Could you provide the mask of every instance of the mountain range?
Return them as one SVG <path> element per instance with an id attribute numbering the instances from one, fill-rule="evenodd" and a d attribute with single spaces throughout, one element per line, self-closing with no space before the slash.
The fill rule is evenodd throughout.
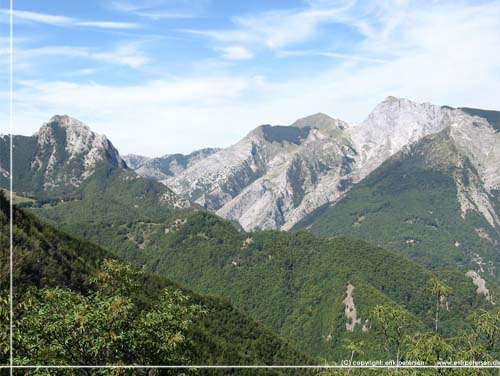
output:
<path id="1" fill-rule="evenodd" d="M 287 230 L 304 228 L 323 236 L 347 235 L 368 240 L 392 250 L 401 252 L 428 266 L 462 265 L 484 272 L 496 279 L 500 278 L 497 270 L 500 260 L 497 248 L 500 241 L 500 112 L 417 103 L 406 99 L 388 97 L 375 108 L 362 123 L 352 124 L 320 113 L 301 119 L 289 126 L 260 126 L 234 145 L 224 149 L 191 154 L 206 156 L 185 164 L 186 168 L 177 169 L 178 173 L 163 174 L 159 180 L 180 196 L 198 204 L 224 218 L 238 222 L 245 231 L 273 229 Z M 162 173 L 150 164 L 139 172 L 143 175 L 157 177 Z"/>
<path id="2" fill-rule="evenodd" d="M 260 125 L 236 144 L 222 149 L 203 149 L 187 155 L 169 154 L 154 159 L 137 155 L 121 156 L 109 140 L 72 117 L 55 115 L 32 136 L 13 136 L 13 187 L 20 206 L 68 235 L 94 243 L 111 254 L 142 270 L 167 277 L 198 293 L 221 296 L 277 336 L 290 342 L 297 354 L 334 361 L 350 355 L 343 346 L 344 340 L 364 341 L 366 354 L 376 358 L 386 356 L 380 330 L 373 326 L 372 312 L 380 303 L 403 311 L 413 331 L 430 332 L 434 323 L 434 302 L 426 292 L 433 277 L 445 281 L 454 291 L 437 305 L 441 308 L 441 336 L 452 338 L 468 328 L 465 319 L 478 310 L 491 311 L 500 299 L 500 252 L 500 112 L 433 105 L 388 96 L 362 123 L 353 124 L 318 113 L 286 126 Z M 9 138 L 0 136 L 0 187 L 9 188 Z"/>
<path id="3" fill-rule="evenodd" d="M 225 218 L 238 221 L 245 230 L 280 229 L 288 230 L 307 215 L 325 203 L 334 203 L 354 185 L 363 179 L 389 158 L 406 146 L 452 126 L 454 140 L 478 171 L 481 181 L 488 193 L 498 188 L 500 183 L 498 168 L 500 158 L 498 154 L 498 113 L 492 112 L 487 113 L 470 109 L 454 109 L 450 107 L 416 103 L 408 100 L 388 97 L 374 109 L 364 121 L 358 124 L 351 124 L 320 113 L 299 120 L 289 126 L 276 126 L 264 125 L 257 128 L 233 146 L 220 150 L 202 151 L 183 157 L 190 162 L 184 168 L 162 175 L 161 181 L 180 195 L 195 202 Z M 462 198 L 463 205 L 478 211 L 493 225 L 498 226 L 498 217 L 491 213 L 489 199 Z M 157 177 L 163 171 L 148 163 L 148 169 L 141 169 L 141 175 Z M 472 143 L 467 142 L 472 132 L 477 134 Z M 165 157 L 154 161 L 162 160 L 169 163 Z"/>

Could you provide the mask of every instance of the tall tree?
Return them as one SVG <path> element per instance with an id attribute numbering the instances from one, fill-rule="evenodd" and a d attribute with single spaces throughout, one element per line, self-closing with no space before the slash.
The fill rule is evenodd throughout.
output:
<path id="1" fill-rule="evenodd" d="M 436 300 L 435 319 L 435 332 L 438 333 L 439 319 L 439 308 L 441 303 L 443 299 L 446 299 L 451 291 L 451 288 L 447 286 L 444 282 L 440 280 L 436 277 L 432 277 L 430 281 L 430 287 L 426 290 L 434 296 Z"/>

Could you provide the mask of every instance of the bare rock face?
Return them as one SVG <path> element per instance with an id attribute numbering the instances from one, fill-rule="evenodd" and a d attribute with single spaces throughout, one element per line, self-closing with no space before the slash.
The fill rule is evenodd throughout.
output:
<path id="1" fill-rule="evenodd" d="M 83 123 L 71 117 L 55 115 L 48 122 L 43 124 L 39 131 L 33 136 L 36 140 L 36 151 L 31 162 L 31 172 L 34 177 L 42 181 L 43 189 L 47 191 L 62 189 L 66 187 L 77 187 L 94 172 L 96 165 L 99 161 L 106 161 L 115 167 L 126 168 L 126 165 L 113 145 L 105 136 L 96 133 Z"/>
<path id="2" fill-rule="evenodd" d="M 323 114 L 317 114 L 298 121 L 290 126 L 277 126 L 263 125 L 252 131 L 241 141 L 204 159 L 177 175 L 165 180 L 165 184 L 180 194 L 215 212 L 225 218 L 237 220 L 245 230 L 279 228 L 291 225 L 317 206 L 333 200 L 341 194 L 352 182 L 343 178 L 349 174 L 354 162 L 355 152 L 345 131 L 347 123 L 329 117 Z"/>
<path id="3" fill-rule="evenodd" d="M 495 302 L 492 297 L 489 290 L 486 286 L 486 282 L 477 271 L 470 270 L 466 272 L 466 276 L 472 279 L 473 284 L 477 287 L 476 294 L 484 296 L 485 300 L 489 302 L 495 306 Z"/>
<path id="4" fill-rule="evenodd" d="M 390 97 L 378 105 L 363 123 L 352 128 L 352 136 L 360 156 L 359 161 L 358 178 L 363 178 L 391 156 L 396 156 L 399 151 L 403 152 L 419 141 L 429 137 L 434 138 L 441 137 L 442 141 L 433 143 L 435 150 L 419 150 L 426 156 L 428 165 L 453 166 L 457 193 L 457 200 L 460 205 L 463 219 L 468 211 L 475 211 L 485 218 L 492 227 L 500 229 L 499 213 L 494 201 L 495 192 L 500 189 L 500 133 L 487 119 L 466 111 L 445 106 L 437 106 L 425 103 L 420 104 L 404 99 Z"/>
<path id="5" fill-rule="evenodd" d="M 287 230 L 317 208 L 328 203 L 334 204 L 355 184 L 362 180 L 385 161 L 423 138 L 448 130 L 453 146 L 451 157 L 456 163 L 468 159 L 477 173 L 478 180 L 464 183 L 457 177 L 458 200 L 462 205 L 464 213 L 470 210 L 479 211 L 491 224 L 500 225 L 495 207 L 490 201 L 492 192 L 500 188 L 500 137 L 498 131 L 483 117 L 476 116 L 471 109 L 465 110 L 425 103 L 418 103 L 405 99 L 388 97 L 375 108 L 364 121 L 358 124 L 351 124 L 320 113 L 298 120 L 290 126 L 276 126 L 264 125 L 257 128 L 236 144 L 193 160 L 182 169 L 171 169 L 169 175 L 163 174 L 140 167 L 136 169 L 140 174 L 156 177 L 180 195 L 197 203 L 225 218 L 238 221 L 245 230 L 270 229 L 280 229 Z"/>
<path id="6" fill-rule="evenodd" d="M 141 176 L 149 177 L 153 177 L 159 180 L 164 180 L 172 176 L 177 175 L 194 164 L 203 159 L 220 150 L 216 148 L 207 148 L 195 151 L 187 155 L 179 154 L 168 154 L 161 157 L 153 158 L 133 154 L 125 155 L 123 158 L 126 162 L 128 166 Z"/>
<path id="7" fill-rule="evenodd" d="M 352 125 L 349 130 L 359 156 L 357 175 L 364 177 L 386 160 L 404 147 L 419 140 L 428 135 L 439 132 L 450 125 L 451 110 L 438 106 L 426 103 L 416 103 L 409 100 L 392 97 L 388 97 L 375 108 L 362 123 Z"/>
<path id="8" fill-rule="evenodd" d="M 356 325 L 361 325 L 361 318 L 358 318 L 356 305 L 355 307 L 353 296 L 354 286 L 349 283 L 346 290 L 346 297 L 343 301 L 345 309 L 344 308 L 345 315 L 347 322 L 345 325 L 346 327 L 346 331 L 350 332 L 354 331 Z"/>

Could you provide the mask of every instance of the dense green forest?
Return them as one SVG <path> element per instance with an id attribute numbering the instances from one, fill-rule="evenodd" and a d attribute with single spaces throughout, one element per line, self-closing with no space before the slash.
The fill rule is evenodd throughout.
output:
<path id="1" fill-rule="evenodd" d="M 16 364 L 165 364 L 312 364 L 312 358 L 297 352 L 285 341 L 278 338 L 260 324 L 248 318 L 224 299 L 200 296 L 165 279 L 145 272 L 116 259 L 101 248 L 69 236 L 38 220 L 32 215 L 16 208 L 14 212 L 14 317 L 14 350 Z M 0 274 L 0 315 L 2 319 L 0 329 L 0 363 L 6 364 L 8 359 L 8 253 L 8 203 L 2 194 L 0 219 L 2 260 Z M 278 370 L 271 374 L 283 373 Z"/>
<path id="2" fill-rule="evenodd" d="M 177 219 L 167 235 L 161 227 L 149 238 L 152 243 L 147 252 L 147 269 L 172 278 L 200 292 L 226 296 L 234 303 L 301 349 L 328 360 L 339 360 L 347 355 L 342 343 L 345 339 L 365 341 L 365 356 L 372 358 L 384 357 L 378 330 L 372 326 L 371 314 L 375 306 L 382 304 L 405 310 L 412 331 L 424 331 L 433 326 L 434 301 L 426 290 L 433 277 L 438 277 L 453 287 L 453 292 L 448 295 L 442 315 L 440 332 L 443 336 L 452 337 L 468 326 L 463 319 L 479 308 L 490 309 L 494 307 L 481 296 L 477 295 L 472 281 L 459 270 L 450 269 L 432 273 L 403 257 L 399 257 L 367 243 L 346 238 L 321 239 L 304 232 L 297 233 L 273 232 L 242 233 L 226 222 L 210 214 L 198 213 L 181 220 Z M 353 299 L 360 322 L 351 333 L 346 330 L 345 300 L 347 284 L 354 285 Z"/>
<path id="3" fill-rule="evenodd" d="M 153 219 L 134 222 L 123 220 L 103 225 L 98 216 L 91 222 L 73 213 L 69 203 L 34 211 L 55 223 L 62 223 L 64 229 L 76 235 L 90 239 L 130 261 L 146 269 L 168 277 L 201 293 L 213 294 L 229 298 L 233 304 L 264 324 L 277 334 L 289 340 L 298 349 L 328 361 L 335 361 L 350 354 L 344 345 L 344 340 L 363 341 L 366 358 L 386 356 L 377 328 L 363 331 L 363 326 L 369 327 L 372 322 L 371 313 L 376 305 L 381 304 L 400 308 L 406 312 L 412 331 L 432 331 L 434 304 L 426 289 L 432 276 L 437 276 L 453 286 L 453 292 L 447 299 L 448 308 L 442 312 L 440 333 L 449 339 L 469 326 L 464 319 L 478 308 L 491 309 L 492 305 L 482 296 L 476 294 L 476 288 L 462 270 L 450 268 L 433 273 L 404 257 L 397 256 L 367 243 L 346 238 L 321 239 L 305 232 L 291 233 L 271 231 L 266 232 L 244 233 L 228 222 L 205 212 L 182 212 L 164 220 Z M 354 286 L 353 298 L 361 323 L 350 333 L 345 328 L 344 301 L 348 282 Z M 84 200 L 73 205 L 84 204 Z"/>
<path id="4" fill-rule="evenodd" d="M 314 358 L 301 354 L 255 321 L 249 319 L 225 300 L 200 296 L 163 278 L 136 268 L 114 258 L 101 248 L 66 235 L 19 209 L 14 209 L 15 321 L 14 344 L 16 364 L 89 364 L 103 362 L 110 364 L 144 363 L 157 364 L 338 364 L 320 357 Z M 370 337 L 358 329 L 343 338 L 335 337 L 330 340 L 340 359 L 353 360 L 373 359 L 375 353 L 386 359 L 413 360 L 431 364 L 446 360 L 495 360 L 499 357 L 500 310 L 481 309 L 481 303 L 472 296 L 468 302 L 460 300 L 466 286 L 462 286 L 452 279 L 459 277 L 452 271 L 441 274 L 439 279 L 423 270 L 412 273 L 404 266 L 412 263 L 402 258 L 388 274 L 383 262 L 378 266 L 374 262 L 383 258 L 384 251 L 364 243 L 345 239 L 332 239 L 330 245 L 331 259 L 300 267 L 297 274 L 305 279 L 304 267 L 325 265 L 311 286 L 320 289 L 324 286 L 334 295 L 336 285 L 328 286 L 324 271 L 350 254 L 358 260 L 358 273 L 346 270 L 340 276 L 356 286 L 353 296 L 360 314 L 370 319 Z M 291 234 L 270 233 L 242 234 L 226 222 L 207 214 L 192 214 L 181 226 L 178 221 L 169 239 L 172 252 L 190 252 L 196 247 L 201 256 L 225 252 L 223 244 L 238 241 L 238 265 L 222 263 L 226 269 L 242 270 L 244 266 L 263 258 L 277 261 L 278 267 L 273 269 L 269 278 L 276 283 L 276 290 L 287 286 L 287 294 L 294 294 L 295 278 L 279 269 L 292 269 L 312 256 L 311 251 L 320 252 L 323 241 L 305 233 Z M 7 363 L 8 347 L 7 245 L 7 201 L 0 195 L 2 210 L 0 216 L 2 247 L 0 315 L 1 363 Z M 394 374 L 392 370 L 306 370 L 194 370 L 181 370 L 185 374 L 276 374 L 365 375 Z M 385 296 L 377 290 L 389 290 L 391 273 L 395 279 L 411 281 L 415 286 L 410 296 L 399 295 L 400 290 Z M 399 375 L 470 375 L 470 370 L 419 370 L 398 370 Z M 139 370 L 76 370 L 70 374 L 141 374 Z M 309 316 L 315 310 L 314 291 L 297 298 L 310 301 L 302 313 Z M 278 310 L 287 310 L 286 304 L 279 301 L 279 292 L 268 290 L 268 303 L 276 303 Z M 345 331 L 341 302 L 337 302 L 337 326 Z M 67 370 L 59 371 L 32 370 L 27 374 L 69 374 Z M 459 331 L 449 327 L 459 315 L 466 315 Z M 242 284 L 261 290 L 254 280 L 243 279 Z M 292 256 L 307 245 L 310 249 L 296 260 Z M 376 272 L 370 276 L 371 285 L 362 277 L 370 271 L 380 269 L 380 276 Z M 340 288 L 339 297 L 345 299 L 345 282 Z M 420 277 L 427 281 L 422 291 L 418 287 Z M 490 374 L 488 370 L 478 370 L 475 374 Z M 474 311 L 462 305 L 475 304 Z M 442 301 L 447 301 L 450 308 L 448 312 Z M 420 304 L 425 308 L 414 314 Z M 373 253 L 374 258 L 367 258 L 368 253 Z M 227 286 L 237 286 L 236 280 Z M 341 273 L 342 265 L 334 271 Z M 164 374 L 182 374 L 176 371 Z"/>
<path id="5" fill-rule="evenodd" d="M 175 207 L 172 202 L 172 192 L 163 185 L 152 179 L 138 177 L 135 173 L 129 170 L 117 169 L 104 161 L 99 163 L 94 173 L 74 192 L 75 198 L 66 201 L 37 199 L 35 203 L 26 203 L 36 214 L 49 218 L 54 226 L 62 228 L 69 233 L 102 245 L 114 255 L 128 259 L 135 257 L 134 262 L 139 265 L 145 260 L 140 252 L 136 252 L 142 248 L 140 238 L 135 241 L 130 241 L 129 229 L 143 223 L 153 223 L 173 218 L 179 213 L 197 211 L 197 207 Z"/>

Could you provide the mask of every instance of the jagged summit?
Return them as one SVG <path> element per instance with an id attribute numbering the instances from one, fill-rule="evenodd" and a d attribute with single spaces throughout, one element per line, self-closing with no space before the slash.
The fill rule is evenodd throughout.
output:
<path id="1" fill-rule="evenodd" d="M 82 122 L 67 115 L 55 115 L 45 122 L 33 136 L 29 137 L 15 136 L 14 145 L 14 155 L 15 163 L 24 173 L 19 173 L 15 182 L 18 190 L 29 194 L 36 191 L 38 193 L 43 192 L 48 195 L 57 194 L 68 194 L 80 186 L 83 181 L 93 174 L 99 162 L 104 162 L 114 168 L 127 168 L 125 163 L 121 158 L 117 150 L 105 136 L 94 132 Z"/>
<path id="2" fill-rule="evenodd" d="M 60 126 L 65 127 L 75 127 L 73 126 L 80 127 L 90 129 L 90 127 L 89 127 L 79 120 L 68 115 L 61 115 L 55 114 L 57 115 L 54 115 L 49 119 L 48 124 L 51 124 L 56 123 Z"/>
<path id="3" fill-rule="evenodd" d="M 236 220 L 247 230 L 275 228 L 288 229 L 306 215 L 325 203 L 334 203 L 353 186 L 367 176 L 389 158 L 406 146 L 454 125 L 453 135 L 457 140 L 466 139 L 459 135 L 474 128 L 472 123 L 483 124 L 484 120 L 465 111 L 426 103 L 420 103 L 404 98 L 388 96 L 374 108 L 364 121 L 353 124 L 318 113 L 299 119 L 289 126 L 261 125 L 252 131 L 238 143 L 214 153 L 193 163 L 178 174 L 175 173 L 162 181 L 177 193 L 198 203 L 226 218 Z M 496 166 L 488 169 L 479 168 L 488 186 L 498 186 L 498 179 L 494 180 Z M 474 148 L 463 155 L 476 154 L 475 160 L 490 161 L 494 158 L 479 154 Z"/>
<path id="4" fill-rule="evenodd" d="M 83 159 L 84 177 L 88 176 L 92 172 L 95 165 L 99 160 L 107 160 L 117 167 L 126 168 L 126 165 L 115 148 L 105 135 L 99 134 L 91 130 L 91 128 L 77 119 L 66 115 L 54 115 L 48 122 L 43 124 L 36 136 L 37 136 L 40 147 L 52 147 L 51 156 L 58 149 L 64 148 L 65 156 L 59 156 L 59 159 L 73 160 L 78 158 Z M 55 155 L 50 158 L 55 158 Z"/>

